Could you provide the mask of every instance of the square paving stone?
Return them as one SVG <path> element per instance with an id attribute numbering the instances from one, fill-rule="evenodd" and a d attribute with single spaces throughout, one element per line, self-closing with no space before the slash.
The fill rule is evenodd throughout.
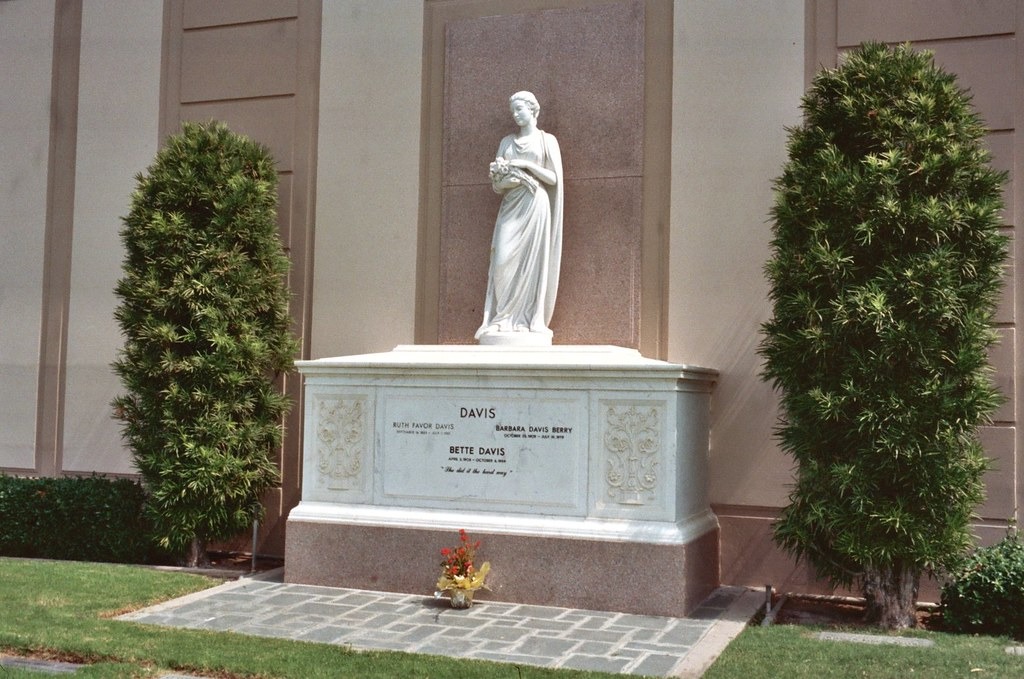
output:
<path id="1" fill-rule="evenodd" d="M 340 617 L 353 610 L 353 606 L 349 605 L 339 604 L 320 603 L 308 602 L 290 608 L 288 612 L 303 615 L 313 615 L 324 616 L 328 618 L 335 618 Z"/>
<path id="2" fill-rule="evenodd" d="M 301 632 L 294 634 L 284 634 L 281 628 L 258 625 L 249 625 L 242 627 L 237 627 L 234 631 L 241 634 L 252 636 L 282 638 L 296 638 Z"/>
<path id="3" fill-rule="evenodd" d="M 601 656 L 592 656 L 576 654 L 569 657 L 558 665 L 561 668 L 582 670 L 585 671 L 596 671 L 612 673 L 621 673 L 626 666 L 632 660 L 627 658 L 609 658 Z"/>
<path id="4" fill-rule="evenodd" d="M 485 660 L 502 663 L 543 667 L 554 667 L 554 659 L 525 655 L 504 653 L 498 651 L 482 650 L 466 656 L 476 660 Z"/>
<path id="5" fill-rule="evenodd" d="M 246 616 L 236 615 L 222 615 L 205 622 L 198 626 L 203 629 L 221 631 L 230 631 L 248 622 L 250 618 Z"/>
<path id="6" fill-rule="evenodd" d="M 215 600 L 221 603 L 228 603 L 232 605 L 246 605 L 255 600 L 253 596 L 233 591 L 229 591 L 220 593 L 214 596 L 208 597 L 209 600 Z"/>
<path id="7" fill-rule="evenodd" d="M 261 581 L 245 581 L 245 583 L 231 589 L 232 592 L 258 592 L 272 589 L 277 590 L 281 589 L 282 585 L 280 583 L 276 583 Z"/>
<path id="8" fill-rule="evenodd" d="M 508 626 L 510 627 L 520 625 L 522 621 L 518 618 L 505 615 L 483 615 L 465 618 L 474 622 L 479 626 L 494 625 Z M 452 619 L 442 617 L 440 620 Z"/>
<path id="9" fill-rule="evenodd" d="M 360 592 L 354 592 L 342 596 L 338 598 L 339 603 L 343 603 L 358 606 L 376 602 L 381 600 L 380 597 L 371 594 Z"/>
<path id="10" fill-rule="evenodd" d="M 484 640 L 511 641 L 517 641 L 530 635 L 530 631 L 525 629 L 496 626 L 490 626 L 477 629 L 469 635 L 473 638 Z"/>
<path id="11" fill-rule="evenodd" d="M 480 646 L 462 639 L 453 639 L 440 636 L 435 636 L 427 643 L 420 646 L 417 651 L 418 653 L 440 655 L 448 655 L 456 657 L 466 657 L 478 650 Z"/>
<path id="12" fill-rule="evenodd" d="M 408 630 L 401 633 L 401 638 L 406 642 L 412 644 L 419 643 L 444 632 L 447 628 L 441 626 L 423 625 L 415 626 Z"/>
<path id="13" fill-rule="evenodd" d="M 508 614 L 518 608 L 522 604 L 516 604 L 485 599 L 474 598 L 474 605 L 471 611 L 484 610 L 491 612 L 503 613 Z"/>
<path id="14" fill-rule="evenodd" d="M 418 626 L 412 625 L 405 622 L 401 622 L 399 623 L 395 623 L 388 626 L 388 631 L 396 633 L 406 633 L 413 630 Z"/>
<path id="15" fill-rule="evenodd" d="M 580 626 L 589 627 L 602 627 L 608 624 L 617 618 L 621 614 L 615 613 L 611 613 L 593 612 L 589 611 L 584 614 L 584 619 L 580 624 Z"/>
<path id="16" fill-rule="evenodd" d="M 377 649 L 403 651 L 408 650 L 408 644 L 392 635 L 375 635 L 367 634 L 364 630 L 361 634 L 350 637 L 346 642 L 357 648 L 364 649 Z"/>
<path id="17" fill-rule="evenodd" d="M 289 584 L 280 587 L 280 591 L 290 593 L 297 593 L 305 595 L 320 596 L 337 596 L 339 593 L 339 589 L 320 586 L 297 584 Z"/>
<path id="18" fill-rule="evenodd" d="M 543 618 L 550 619 L 559 617 L 564 613 L 564 609 L 542 606 L 526 605 L 522 605 L 515 608 L 512 612 L 515 616 L 520 617 Z"/>
<path id="19" fill-rule="evenodd" d="M 648 629 L 633 629 L 625 628 L 623 631 L 623 636 L 628 636 L 633 641 L 648 641 L 654 639 L 660 634 L 660 630 Z"/>
<path id="20" fill-rule="evenodd" d="M 724 609 L 701 606 L 690 613 L 687 617 L 688 619 L 696 621 L 704 621 L 717 620 L 724 614 Z"/>
<path id="21" fill-rule="evenodd" d="M 695 625 L 682 623 L 673 628 L 664 632 L 655 639 L 658 643 L 665 644 L 677 644 L 691 646 L 697 642 L 710 628 L 706 625 Z"/>
<path id="22" fill-rule="evenodd" d="M 624 614 L 615 621 L 615 625 L 658 630 L 667 629 L 675 620 L 670 618 Z"/>
<path id="23" fill-rule="evenodd" d="M 606 656 L 611 654 L 616 645 L 611 643 L 595 641 L 583 641 L 574 651 L 575 654 L 592 655 L 604 655 Z"/>
<path id="24" fill-rule="evenodd" d="M 175 616 L 163 613 L 165 614 L 148 614 L 135 617 L 125 618 L 120 619 L 127 622 L 133 622 L 141 624 L 145 624 L 163 626 L 172 626 L 178 623 L 179 619 Z"/>
<path id="25" fill-rule="evenodd" d="M 172 614 L 177 617 L 187 618 L 204 617 L 209 617 L 211 609 L 217 608 L 210 602 L 206 601 L 195 601 L 170 609 L 164 609 L 163 614 Z"/>
<path id="26" fill-rule="evenodd" d="M 453 629 L 459 629 L 460 633 L 464 633 L 468 629 L 473 629 L 481 627 L 481 621 L 463 617 L 455 616 L 439 616 L 435 622 Z"/>
<path id="27" fill-rule="evenodd" d="M 73 674 L 84 665 L 72 663 L 7 656 L 0 656 L 0 668 L 9 668 L 45 674 Z"/>
<path id="28" fill-rule="evenodd" d="M 376 629 L 384 628 L 391 624 L 405 620 L 405 617 L 397 614 L 375 614 L 367 617 L 362 621 L 361 626 L 365 628 Z"/>
<path id="29" fill-rule="evenodd" d="M 333 625 L 326 625 L 321 627 L 315 628 L 302 633 L 295 638 L 307 641 L 321 643 L 336 644 L 346 640 L 357 631 L 348 627 Z"/>
<path id="30" fill-rule="evenodd" d="M 625 650 L 633 650 L 642 654 L 649 653 L 670 653 L 675 652 L 678 647 L 674 645 L 668 645 L 645 642 L 632 641 L 627 643 L 623 648 Z"/>
<path id="31" fill-rule="evenodd" d="M 622 642 L 628 635 L 628 631 L 618 630 L 600 630 L 578 629 L 572 634 L 574 638 L 586 640 L 601 641 L 612 643 Z"/>
<path id="32" fill-rule="evenodd" d="M 559 620 L 526 619 L 518 625 L 524 628 L 560 634 L 563 634 L 573 629 L 573 624 Z"/>
<path id="33" fill-rule="evenodd" d="M 645 657 L 636 665 L 630 669 L 631 673 L 637 674 L 661 676 L 666 676 L 681 659 L 681 655 L 674 655 L 652 654 Z"/>
<path id="34" fill-rule="evenodd" d="M 305 616 L 294 614 L 285 613 L 272 615 L 259 619 L 249 619 L 248 622 L 257 626 L 277 629 L 281 632 L 290 635 L 322 624 L 322 621 L 312 620 Z"/>
<path id="35" fill-rule="evenodd" d="M 519 646 L 518 651 L 533 655 L 537 655 L 547 657 L 559 657 L 565 654 L 576 646 L 579 642 L 575 640 L 569 640 L 544 637 L 534 637 L 525 640 Z"/>
<path id="36" fill-rule="evenodd" d="M 266 606 L 285 607 L 292 606 L 304 603 L 308 601 L 308 596 L 300 594 L 279 593 L 266 599 Z"/>
<path id="37" fill-rule="evenodd" d="M 620 658 L 636 659 L 646 654 L 646 651 L 636 650 L 638 649 L 620 648 L 613 653 L 613 657 Z"/>

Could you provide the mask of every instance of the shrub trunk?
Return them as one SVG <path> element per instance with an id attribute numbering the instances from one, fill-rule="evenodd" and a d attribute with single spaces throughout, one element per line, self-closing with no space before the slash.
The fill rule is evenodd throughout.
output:
<path id="1" fill-rule="evenodd" d="M 894 564 L 879 568 L 869 568 L 864 578 L 863 591 L 867 603 L 865 621 L 887 629 L 903 629 L 915 627 L 917 623 L 916 606 L 920 580 L 921 570 L 899 564 Z"/>
<path id="2" fill-rule="evenodd" d="M 207 545 L 206 541 L 198 537 L 194 537 L 190 543 L 186 558 L 186 566 L 192 568 L 206 568 L 211 565 L 207 551 Z"/>

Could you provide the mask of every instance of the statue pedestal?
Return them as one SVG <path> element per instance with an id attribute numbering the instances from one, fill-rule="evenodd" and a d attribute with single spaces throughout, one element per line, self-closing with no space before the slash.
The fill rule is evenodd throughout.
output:
<path id="1" fill-rule="evenodd" d="M 718 585 L 718 531 L 707 497 L 708 412 L 715 371 L 642 358 L 636 351 L 612 347 L 401 346 L 387 353 L 303 361 L 297 364 L 305 379 L 303 499 L 287 519 L 286 582 L 432 594 L 440 568 L 440 548 L 456 544 L 460 527 L 483 542 L 478 557 L 493 564 L 484 599 L 661 615 L 685 615 Z"/>
<path id="2" fill-rule="evenodd" d="M 488 331 L 478 336 L 478 345 L 491 345 L 515 347 L 538 347 L 543 346 L 548 347 L 552 346 L 553 336 L 552 331 L 542 332 L 514 332 Z"/>

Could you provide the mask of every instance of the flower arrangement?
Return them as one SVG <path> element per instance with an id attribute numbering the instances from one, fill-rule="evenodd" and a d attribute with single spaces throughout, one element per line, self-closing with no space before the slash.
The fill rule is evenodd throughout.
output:
<path id="1" fill-rule="evenodd" d="M 507 158 L 497 157 L 489 166 L 489 177 L 492 183 L 492 187 L 499 193 L 524 184 L 531 194 L 535 192 L 539 185 L 538 181 L 528 172 L 511 164 Z"/>
<path id="2" fill-rule="evenodd" d="M 485 580 L 491 566 L 488 561 L 477 567 L 474 562 L 476 551 L 480 546 L 480 541 L 471 542 L 465 529 L 459 529 L 460 544 L 453 548 L 446 547 L 441 549 L 441 554 L 444 558 L 441 564 L 442 572 L 437 582 L 437 589 L 435 596 L 440 597 L 443 592 L 450 592 L 453 607 L 468 607 L 472 600 L 472 591 L 486 587 Z"/>

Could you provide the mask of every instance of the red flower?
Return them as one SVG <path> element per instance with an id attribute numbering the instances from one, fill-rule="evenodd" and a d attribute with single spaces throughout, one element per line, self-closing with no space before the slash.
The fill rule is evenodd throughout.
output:
<path id="1" fill-rule="evenodd" d="M 459 529 L 460 544 L 455 547 L 441 549 L 441 553 L 444 558 L 441 564 L 443 574 L 449 577 L 468 576 L 477 571 L 474 564 L 475 552 L 479 547 L 482 541 L 471 542 L 465 529 Z"/>

